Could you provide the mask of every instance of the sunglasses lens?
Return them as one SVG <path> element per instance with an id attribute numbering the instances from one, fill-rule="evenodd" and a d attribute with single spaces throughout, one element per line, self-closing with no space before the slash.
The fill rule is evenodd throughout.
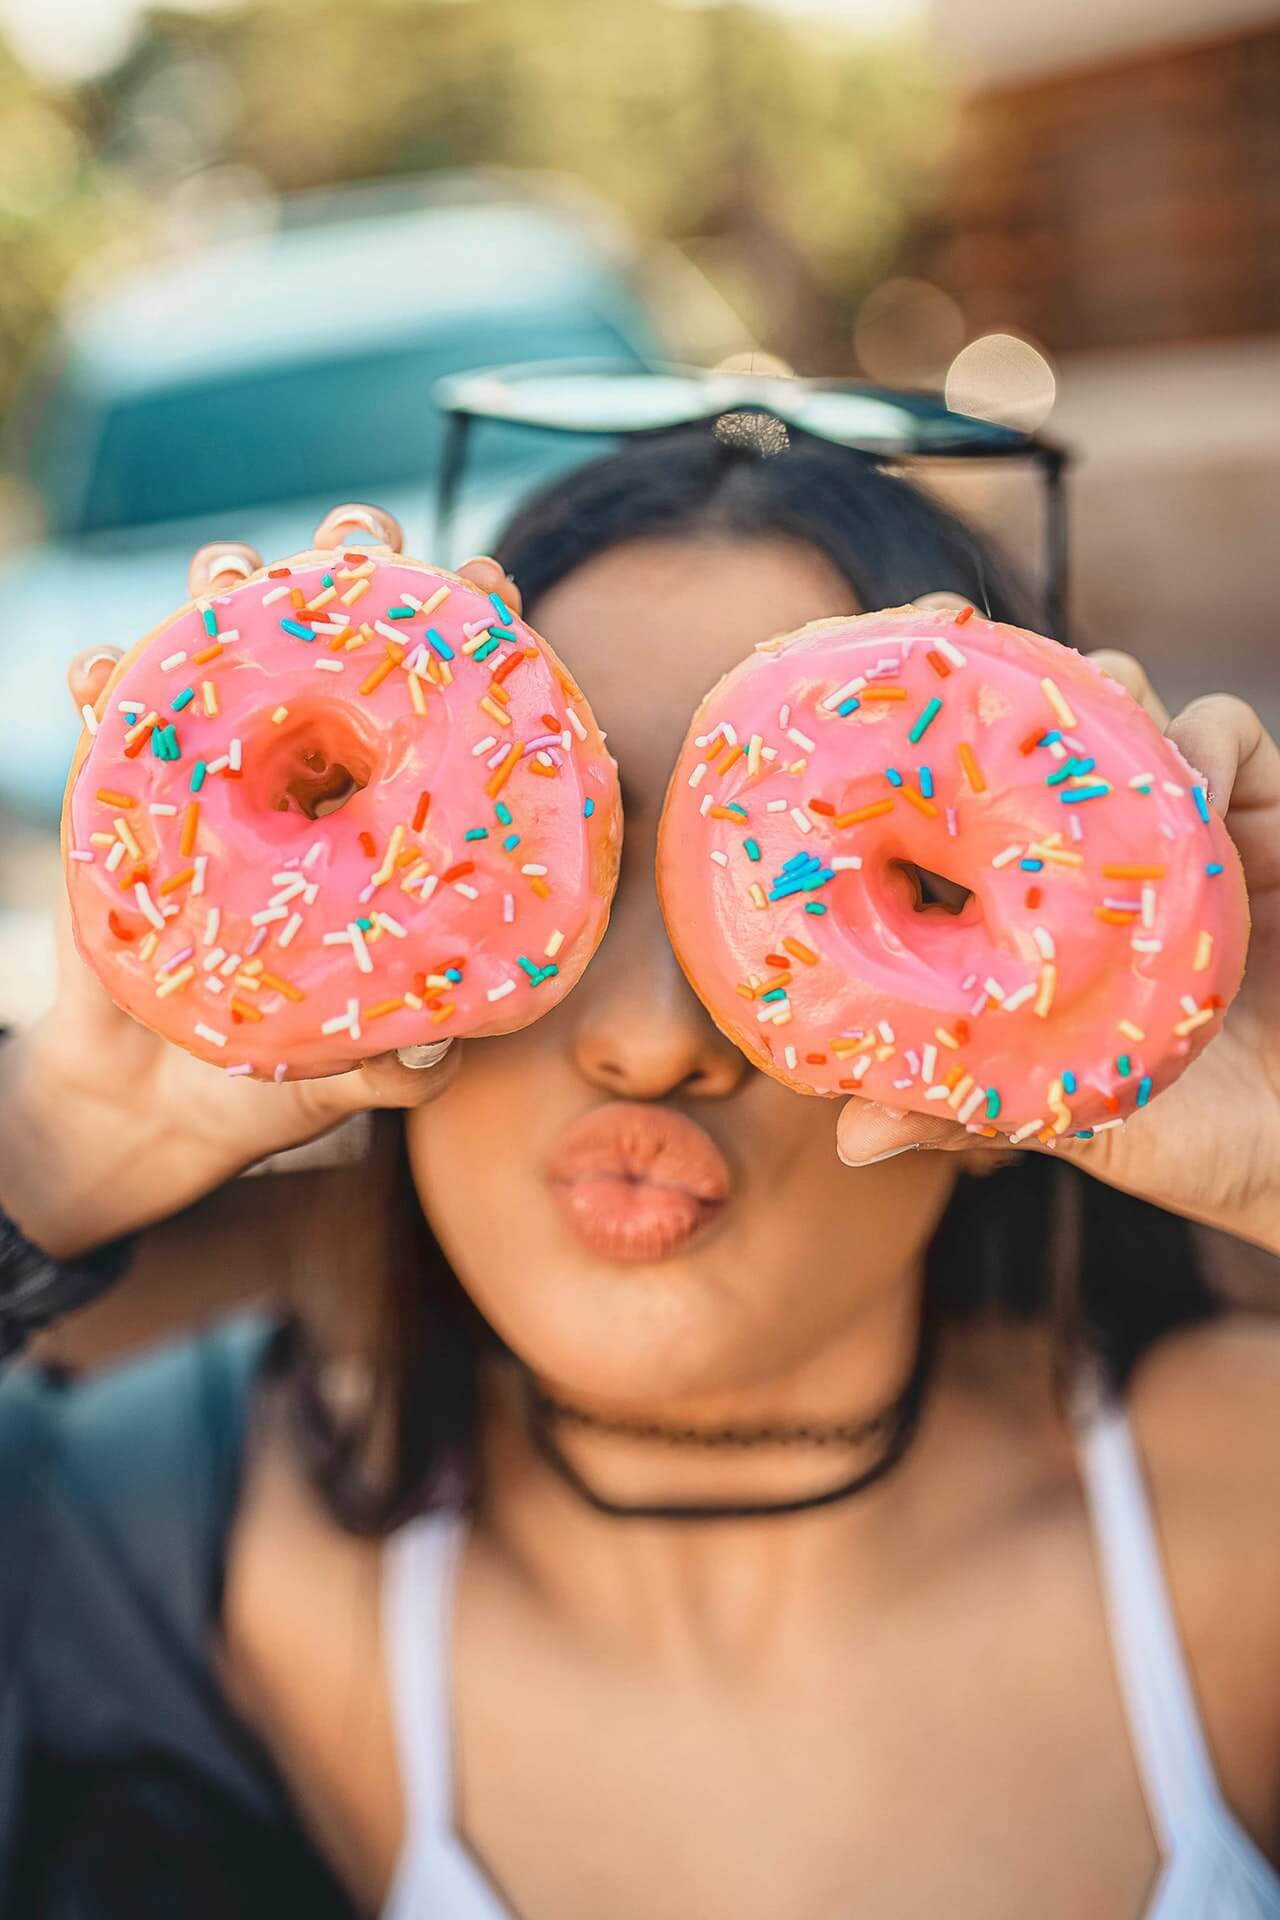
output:
<path id="1" fill-rule="evenodd" d="M 708 411 L 708 393 L 705 384 L 677 375 L 639 371 L 544 373 L 518 378 L 476 376 L 456 382 L 453 393 L 466 410 L 514 422 L 569 431 L 622 434 L 703 417 Z"/>

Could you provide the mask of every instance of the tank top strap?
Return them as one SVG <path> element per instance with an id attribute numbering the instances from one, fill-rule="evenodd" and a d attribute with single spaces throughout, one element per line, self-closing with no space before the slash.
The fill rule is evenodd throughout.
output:
<path id="1" fill-rule="evenodd" d="M 465 1529 L 461 1514 L 446 1510 L 425 1515 L 404 1525 L 385 1544 L 383 1573 L 383 1632 L 402 1784 L 406 1845 L 427 1834 L 441 1837 L 451 1833 L 453 1817 L 452 1742 L 448 1650 L 451 1645 L 452 1611 L 456 1569 Z"/>
<path id="2" fill-rule="evenodd" d="M 1205 1737 L 1172 1607 L 1148 1495 L 1126 1413 L 1118 1404 L 1096 1402 L 1077 1422 L 1077 1442 L 1082 1478 L 1097 1551 L 1113 1653 L 1150 1814 L 1162 1852 L 1168 1857 L 1194 1833 L 1216 1823 L 1225 1811 Z"/>

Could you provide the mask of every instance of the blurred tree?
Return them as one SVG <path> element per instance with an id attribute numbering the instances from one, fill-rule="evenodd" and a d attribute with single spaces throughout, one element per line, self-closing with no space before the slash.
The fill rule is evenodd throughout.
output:
<path id="1" fill-rule="evenodd" d="M 673 5 L 665 0 L 368 0 L 261 0 L 212 12 L 153 11 L 127 60 L 83 95 L 82 108 L 101 154 L 155 194 L 203 168 L 231 165 L 284 191 L 462 166 L 531 168 L 572 174 L 623 212 L 642 239 L 659 236 L 684 242 L 722 285 L 760 341 L 803 369 L 839 370 L 849 364 L 852 317 L 860 298 L 888 266 L 903 227 L 926 190 L 948 137 L 947 93 L 919 43 L 903 38 L 863 39 L 743 5 Z"/>

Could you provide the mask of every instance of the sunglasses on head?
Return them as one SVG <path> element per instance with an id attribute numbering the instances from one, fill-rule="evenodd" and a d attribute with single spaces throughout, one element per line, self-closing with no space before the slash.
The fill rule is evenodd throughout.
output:
<path id="1" fill-rule="evenodd" d="M 1064 479 L 1069 460 L 1066 450 L 1036 434 L 954 411 L 938 394 L 875 387 L 852 379 L 811 380 L 772 374 L 653 365 L 561 361 L 519 364 L 447 376 L 436 383 L 434 395 L 446 428 L 437 485 L 436 548 L 445 553 L 466 468 L 472 426 L 483 421 L 535 431 L 614 438 L 659 433 L 693 422 L 754 415 L 866 455 L 878 462 L 1025 460 L 1035 468 L 1043 485 L 1046 537 L 1045 626 L 1052 635 L 1066 640 L 1067 518 Z"/>

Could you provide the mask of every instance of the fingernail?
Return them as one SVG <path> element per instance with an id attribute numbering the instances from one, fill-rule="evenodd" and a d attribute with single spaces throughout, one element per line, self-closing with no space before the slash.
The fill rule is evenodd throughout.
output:
<path id="1" fill-rule="evenodd" d="M 423 1070 L 434 1066 L 442 1060 L 452 1043 L 449 1039 L 439 1043 L 415 1045 L 397 1049 L 397 1058 L 404 1067 L 414 1070 Z"/>
<path id="2" fill-rule="evenodd" d="M 845 1166 L 862 1169 L 878 1164 L 910 1151 L 918 1150 L 921 1142 L 912 1142 L 895 1148 L 891 1148 L 867 1158 L 857 1159 L 850 1159 L 838 1144 L 837 1148 L 838 1156 Z"/>
<path id="3" fill-rule="evenodd" d="M 118 655 L 112 652 L 96 652 L 85 659 L 81 664 L 80 672 L 87 673 L 96 665 L 104 662 L 114 667 L 117 663 Z"/>

